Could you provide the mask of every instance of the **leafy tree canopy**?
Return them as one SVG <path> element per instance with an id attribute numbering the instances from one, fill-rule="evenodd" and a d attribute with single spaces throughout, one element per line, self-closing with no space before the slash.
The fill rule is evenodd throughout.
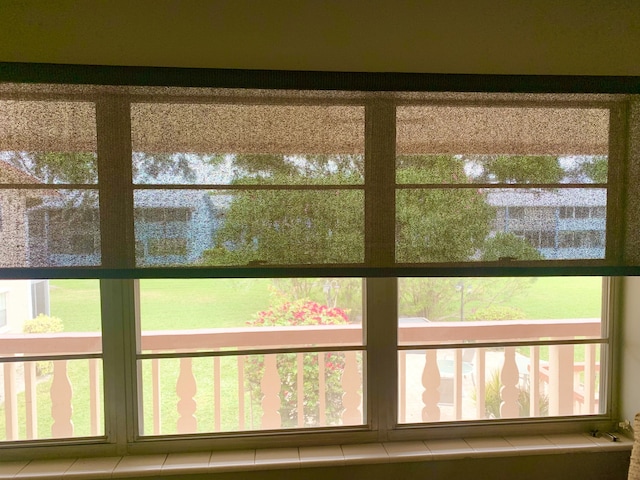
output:
<path id="1" fill-rule="evenodd" d="M 335 185 L 348 184 L 362 184 L 364 177 L 364 158 L 360 155 L 287 155 L 265 154 L 243 154 L 234 156 L 231 166 L 234 184 L 281 184 L 285 185 L 294 184 L 331 184 Z M 219 157 L 216 162 L 221 162 Z"/>
<path id="2" fill-rule="evenodd" d="M 404 317 L 424 317 L 431 321 L 460 321 L 460 308 L 462 302 L 464 310 L 469 313 L 465 318 L 471 318 L 476 309 L 502 305 L 514 296 L 527 290 L 536 279 L 530 278 L 487 278 L 399 278 L 398 282 L 399 304 L 399 316 Z"/>
<path id="3" fill-rule="evenodd" d="M 97 163 L 95 154 L 86 152 L 82 153 L 74 153 L 51 152 L 41 153 L 19 152 L 7 152 L 2 156 L 3 161 L 28 174 L 43 183 L 75 183 L 79 184 L 96 183 L 97 179 Z"/>
<path id="4" fill-rule="evenodd" d="M 608 161 L 606 157 L 594 157 L 591 161 L 585 162 L 581 164 L 581 169 L 584 174 L 588 177 L 595 183 L 606 183 L 608 178 Z"/>
<path id="5" fill-rule="evenodd" d="M 552 156 L 529 156 L 507 155 L 494 156 L 484 157 L 482 163 L 484 170 L 483 175 L 483 179 L 491 181 L 493 179 L 503 183 L 558 183 L 562 180 L 566 173 L 560 164 L 558 157 Z"/>
<path id="6" fill-rule="evenodd" d="M 253 261 L 277 264 L 331 263 L 355 263 L 364 261 L 364 198 L 361 190 L 259 190 L 235 192 L 214 239 L 216 247 L 205 253 L 203 263 L 219 265 L 246 264 Z M 411 189 L 398 190 L 396 205 L 396 254 L 399 262 L 451 262 L 480 258 L 496 211 L 486 203 L 485 193 L 473 188 L 449 189 Z M 299 162 L 292 166 L 292 160 L 279 156 L 269 156 L 264 164 L 259 156 L 238 156 L 234 163 L 242 172 L 234 183 L 255 183 L 257 175 L 263 184 L 285 184 L 292 178 L 298 179 L 302 168 L 311 177 L 324 175 L 330 184 L 343 184 L 361 176 L 361 162 L 344 157 L 335 161 L 321 157 L 311 157 L 307 163 Z M 456 288 L 457 279 L 424 279 L 400 279 L 400 308 L 402 316 L 423 316 L 430 319 L 457 319 L 461 297 Z M 359 279 L 335 279 L 328 283 L 322 280 L 280 279 L 274 281 L 274 288 L 278 295 L 289 300 L 308 299 L 347 309 L 352 322 L 362 315 L 361 283 Z M 423 157 L 412 156 L 399 158 L 398 177 L 405 183 L 444 183 L 456 178 L 466 182 L 463 159 L 449 156 Z M 526 279 L 479 279 L 464 300 L 488 306 L 500 302 L 529 285 Z M 511 247 L 533 254 L 524 248 L 525 241 L 513 236 L 512 243 L 491 245 L 492 251 L 501 257 L 511 255 Z"/>
<path id="7" fill-rule="evenodd" d="M 485 240 L 482 256 L 482 261 L 496 261 L 505 258 L 516 260 L 541 260 L 543 258 L 539 251 L 527 242 L 511 233 L 497 233 L 496 235 Z"/>

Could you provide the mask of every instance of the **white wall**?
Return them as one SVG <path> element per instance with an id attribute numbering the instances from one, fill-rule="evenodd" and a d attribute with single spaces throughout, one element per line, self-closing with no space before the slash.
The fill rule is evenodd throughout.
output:
<path id="1" fill-rule="evenodd" d="M 640 49 L 640 4 L 635 0 L 454 0 L 59 0 L 0 0 L 0 61 L 238 68 L 461 73 L 640 75 L 638 56 Z"/>
<path id="2" fill-rule="evenodd" d="M 629 419 L 632 423 L 635 413 L 640 412 L 640 294 L 640 277 L 631 277 L 625 279 L 623 294 L 623 313 L 625 320 L 623 327 L 621 338 L 622 349 L 621 353 L 620 392 L 620 411 L 622 419 Z"/>
<path id="3" fill-rule="evenodd" d="M 21 333 L 24 321 L 32 318 L 31 289 L 31 282 L 28 280 L 0 280 L 0 292 L 6 293 L 6 301 L 7 319 L 6 332 L 13 333 Z"/>

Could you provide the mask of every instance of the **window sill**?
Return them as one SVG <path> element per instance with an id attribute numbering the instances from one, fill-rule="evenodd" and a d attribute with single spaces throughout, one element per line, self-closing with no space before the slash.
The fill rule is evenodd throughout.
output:
<path id="1" fill-rule="evenodd" d="M 117 457 L 41 460 L 10 462 L 0 463 L 0 479 L 74 479 L 125 478 L 178 475 L 182 476 L 208 473 L 308 468 L 314 467 L 453 460 L 459 458 L 481 458 L 565 454 L 571 452 L 600 452 L 631 451 L 633 441 L 621 435 L 619 442 L 612 442 L 604 438 L 593 438 L 586 434 L 567 434 L 563 435 L 516 436 L 362 444 L 291 448 L 244 450 L 222 452 L 201 452 Z"/>

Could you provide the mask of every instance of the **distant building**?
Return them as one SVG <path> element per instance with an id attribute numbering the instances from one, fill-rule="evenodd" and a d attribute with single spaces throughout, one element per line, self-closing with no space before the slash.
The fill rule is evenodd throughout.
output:
<path id="1" fill-rule="evenodd" d="M 214 206 L 211 195 L 207 192 L 182 191 L 138 190 L 134 195 L 135 235 L 136 262 L 140 266 L 186 264 L 196 262 L 204 251 L 211 248 L 214 234 L 221 216 Z M 93 266 L 101 263 L 99 217 L 95 199 L 87 197 L 62 197 L 45 200 L 28 210 L 29 240 L 29 265 L 34 266 L 66 266 L 70 265 Z"/>
<path id="2" fill-rule="evenodd" d="M 502 189 L 487 193 L 487 202 L 497 210 L 491 235 L 502 231 L 523 238 L 547 259 L 594 259 L 605 258 L 606 194 L 605 189 L 577 189 L 559 188 L 542 190 Z M 137 266 L 147 266 L 197 263 L 204 251 L 212 248 L 216 230 L 220 227 L 231 199 L 229 195 L 212 195 L 209 191 L 187 190 L 138 190 L 134 192 L 135 248 Z M 53 266 L 72 265 L 91 266 L 100 264 L 100 230 L 96 199 L 78 196 L 48 195 L 27 200 L 28 233 L 16 238 L 27 238 L 29 266 Z"/>
<path id="3" fill-rule="evenodd" d="M 50 315 L 49 298 L 49 291 L 48 280 L 0 280 L 0 334 L 5 333 L 18 333 L 22 332 L 24 321 L 37 317 L 39 314 Z"/>
<path id="4" fill-rule="evenodd" d="M 56 193 L 52 191 L 33 189 L 2 189 L 0 193 L 0 246 L 0 268 L 29 266 L 28 231 L 26 219 L 26 213 L 30 205 L 40 202 L 48 195 Z M 39 180 L 25 172 L 5 162 L 0 161 L 0 182 L 7 184 L 38 184 Z"/>
<path id="5" fill-rule="evenodd" d="M 171 191 L 141 190 L 135 193 L 134 200 L 136 251 L 136 257 L 140 266 L 176 264 L 190 264 L 200 259 L 204 251 L 212 248 L 214 235 L 221 218 L 220 209 L 215 207 L 212 196 L 206 191 L 193 191 L 175 190 Z"/>
<path id="6" fill-rule="evenodd" d="M 562 189 L 538 191 L 509 190 L 505 189 L 487 194 L 487 202 L 496 208 L 497 212 L 493 232 L 507 232 L 522 238 L 539 250 L 546 259 L 595 259 L 604 258 L 605 250 L 606 204 L 606 191 L 602 189 Z"/>

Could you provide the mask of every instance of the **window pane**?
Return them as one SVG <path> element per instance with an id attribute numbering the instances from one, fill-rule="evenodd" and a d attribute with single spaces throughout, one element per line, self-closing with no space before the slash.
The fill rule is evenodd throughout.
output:
<path id="1" fill-rule="evenodd" d="M 0 291 L 4 293 L 6 305 L 6 326 L 8 330 L 0 336 L 0 355 L 6 357 L 28 355 L 55 355 L 101 353 L 102 349 L 101 339 L 100 296 L 98 280 L 88 279 L 76 280 L 0 280 Z"/>
<path id="2" fill-rule="evenodd" d="M 98 192 L 94 190 L 23 190 L 9 189 L 0 191 L 0 200 L 3 215 L 0 237 L 3 247 L 0 251 L 0 267 L 6 267 L 96 266 L 101 264 L 100 241 L 100 227 L 98 207 Z"/>
<path id="3" fill-rule="evenodd" d="M 257 183 L 282 184 L 363 184 L 364 120 L 364 108 L 359 106 L 190 104 L 138 104 L 131 107 L 134 174 L 134 183 L 201 184 Z"/>
<path id="4" fill-rule="evenodd" d="M 104 415 L 102 377 L 102 359 L 83 359 L 81 360 L 69 360 L 4 363 L 2 367 L 3 380 L 0 384 L 0 442 L 5 441 L 100 436 L 104 435 Z"/>
<path id="5" fill-rule="evenodd" d="M 605 400 L 600 396 L 601 386 L 600 365 L 601 349 L 599 344 L 565 345 L 511 347 L 422 350 L 399 351 L 399 423 L 409 423 L 535 417 L 599 414 L 606 411 Z"/>
<path id="6" fill-rule="evenodd" d="M 598 277 L 514 277 L 488 278 L 402 278 L 398 279 L 399 299 L 399 345 L 408 345 L 477 342 L 499 342 L 532 340 L 602 338 L 602 279 Z"/>
<path id="7" fill-rule="evenodd" d="M 397 108 L 397 155 L 452 155 L 471 154 L 476 155 L 561 156 L 603 156 L 608 154 L 609 109 L 582 108 L 502 107 L 450 106 L 407 106 Z"/>
<path id="8" fill-rule="evenodd" d="M 251 262 L 270 264 L 361 263 L 364 259 L 364 196 L 361 190 L 256 191 L 156 190 L 139 190 L 134 193 L 137 264 L 142 266 L 157 265 L 245 265 Z"/>
<path id="9" fill-rule="evenodd" d="M 141 344 L 142 351 L 208 351 L 220 349 L 263 349 L 291 347 L 362 345 L 362 280 L 347 278 L 299 279 L 139 279 Z"/>
<path id="10" fill-rule="evenodd" d="M 0 101 L 0 183 L 27 183 L 62 184 L 69 183 L 88 184 L 97 182 L 95 107 L 93 103 L 83 102 L 14 101 Z"/>
<path id="11" fill-rule="evenodd" d="M 142 372 L 141 386 L 145 435 L 162 434 L 324 426 L 362 423 L 363 351 L 341 351 L 340 346 L 363 346 L 362 309 L 362 279 L 340 278 L 298 279 L 239 279 L 139 280 L 140 316 L 140 347 L 143 354 L 172 352 L 178 359 L 143 359 L 138 362 Z M 182 395 L 196 395 L 197 421 L 176 419 L 185 415 L 178 403 Z M 285 353 L 236 355 L 236 351 L 267 350 L 287 348 L 313 349 L 315 346 L 337 350 Z M 185 352 L 212 352 L 220 350 L 230 352 L 221 357 L 178 358 Z M 262 402 L 264 395 L 275 395 L 271 402 Z M 349 406 L 342 403 L 344 393 Z"/>
<path id="12" fill-rule="evenodd" d="M 99 282 L 94 279 L 58 280 L 0 280 L 0 289 L 5 300 L 6 325 L 0 336 L 0 356 L 9 361 L 0 365 L 0 440 L 15 440 L 97 436 L 104 434 L 102 363 L 100 358 L 68 360 L 59 357 L 65 355 L 94 355 L 102 352 L 102 343 Z M 23 356 L 45 356 L 54 358 L 36 361 L 20 361 Z"/>
<path id="13" fill-rule="evenodd" d="M 606 205 L 606 189 L 460 189 L 403 189 L 396 192 L 396 258 L 399 263 L 455 262 L 470 261 L 492 261 L 504 258 L 523 260 L 586 259 L 605 259 L 605 238 L 606 219 L 589 213 L 603 213 Z M 589 240 L 575 240 L 571 232 L 583 233 Z"/>
<path id="14" fill-rule="evenodd" d="M 278 429 L 349 425 L 361 425 L 363 421 L 362 395 L 363 391 L 362 375 L 363 353 L 354 351 L 348 352 L 334 351 L 260 355 L 247 355 L 209 358 L 145 360 L 138 362 L 142 372 L 142 403 L 143 417 L 142 435 Z"/>

